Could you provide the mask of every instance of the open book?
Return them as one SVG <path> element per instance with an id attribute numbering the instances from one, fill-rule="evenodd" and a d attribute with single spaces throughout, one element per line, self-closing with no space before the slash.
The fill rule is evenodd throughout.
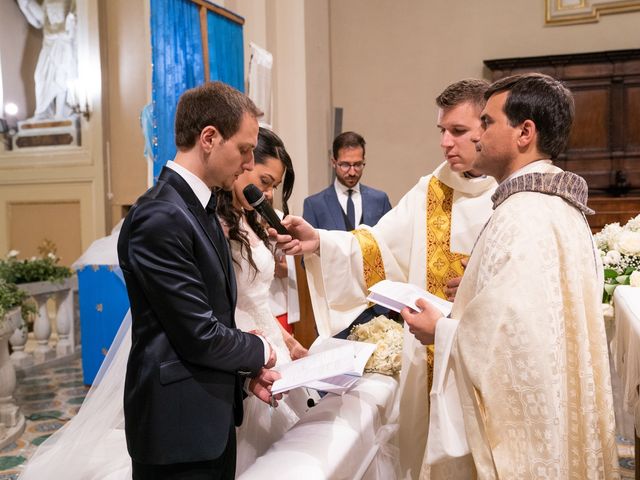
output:
<path id="1" fill-rule="evenodd" d="M 405 307 L 409 307 L 416 311 L 420 310 L 416 305 L 417 298 L 425 298 L 435 307 L 442 312 L 442 315 L 446 317 L 450 314 L 452 307 L 452 303 L 434 295 L 412 284 L 387 280 L 383 280 L 375 284 L 369 289 L 370 293 L 367 300 L 385 307 L 397 312 L 399 312 Z"/>
<path id="2" fill-rule="evenodd" d="M 273 382 L 272 393 L 276 394 L 300 387 L 306 387 L 318 390 L 336 393 L 343 393 L 351 388 L 363 374 L 365 366 L 369 358 L 376 348 L 376 344 L 331 338 L 318 338 L 310 348 L 308 356 L 275 368 L 283 377 Z"/>

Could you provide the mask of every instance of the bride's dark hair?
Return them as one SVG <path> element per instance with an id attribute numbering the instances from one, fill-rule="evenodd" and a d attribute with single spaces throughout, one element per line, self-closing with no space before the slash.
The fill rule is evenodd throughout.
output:
<path id="1" fill-rule="evenodd" d="M 241 228 L 240 223 L 243 214 L 245 214 L 248 225 L 264 243 L 271 250 L 268 240 L 268 236 L 265 228 L 262 224 L 258 215 L 254 210 L 244 212 L 233 205 L 233 195 L 231 191 L 220 190 L 216 191 L 217 201 L 217 214 L 228 227 L 228 239 L 239 242 L 241 256 L 247 260 L 253 270 L 258 271 L 253 259 L 247 231 Z M 260 126 L 257 145 L 254 151 L 255 164 L 265 164 L 268 158 L 274 158 L 281 161 L 285 169 L 284 177 L 282 183 L 282 210 L 286 216 L 289 212 L 287 202 L 291 195 L 295 178 L 294 170 L 291 159 L 285 148 L 281 139 L 273 132 Z"/>

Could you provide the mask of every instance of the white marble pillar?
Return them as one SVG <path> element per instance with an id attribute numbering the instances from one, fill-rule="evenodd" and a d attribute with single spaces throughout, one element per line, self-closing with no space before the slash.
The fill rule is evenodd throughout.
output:
<path id="1" fill-rule="evenodd" d="M 22 369 L 32 366 L 34 362 L 33 356 L 25 351 L 26 344 L 28 340 L 28 327 L 26 321 L 20 316 L 19 322 L 18 326 L 9 338 L 9 342 L 11 346 L 12 350 L 10 357 L 14 367 Z"/>
<path id="2" fill-rule="evenodd" d="M 21 313 L 19 307 L 6 315 L 4 321 L 0 321 L 0 448 L 1 448 L 15 439 L 24 431 L 25 423 L 25 419 L 19 408 L 14 401 L 13 395 L 16 385 L 16 378 L 14 366 L 10 359 L 8 349 L 8 340 L 20 323 Z"/>
<path id="3" fill-rule="evenodd" d="M 56 304 L 56 320 L 55 324 L 57 330 L 58 342 L 56 346 L 56 355 L 59 357 L 71 354 L 74 350 L 73 340 L 71 335 L 73 330 L 73 295 L 73 289 L 60 291 L 55 294 Z"/>
<path id="4" fill-rule="evenodd" d="M 36 346 L 33 353 L 35 363 L 42 363 L 55 357 L 55 353 L 49 345 L 49 341 L 51 336 L 51 324 L 48 313 L 47 301 L 52 295 L 50 292 L 35 294 L 33 297 L 37 304 L 37 312 L 33 330 L 37 345 Z"/>

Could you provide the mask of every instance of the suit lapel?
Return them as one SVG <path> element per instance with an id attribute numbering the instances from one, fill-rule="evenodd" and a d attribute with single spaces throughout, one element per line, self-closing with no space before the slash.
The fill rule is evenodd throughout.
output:
<path id="1" fill-rule="evenodd" d="M 229 263 L 230 253 L 221 251 L 224 248 L 228 248 L 224 245 L 219 245 L 215 239 L 217 236 L 214 230 L 214 226 L 195 194 L 183 178 L 171 169 L 164 167 L 158 181 L 164 180 L 172 186 L 185 202 L 189 210 L 199 223 L 206 236 L 211 243 L 222 266 L 230 293 L 235 300 L 236 294 L 235 276 L 230 274 L 231 265 Z"/>
<path id="2" fill-rule="evenodd" d="M 368 225 L 372 225 L 370 215 L 372 208 L 367 208 L 372 206 L 371 200 L 369 197 L 369 189 L 361 183 L 360 185 L 361 205 L 362 210 L 361 219 L 361 223 Z"/>

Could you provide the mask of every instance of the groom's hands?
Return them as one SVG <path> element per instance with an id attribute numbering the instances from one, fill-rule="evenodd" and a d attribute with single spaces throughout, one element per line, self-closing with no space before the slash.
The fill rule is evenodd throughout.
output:
<path id="1" fill-rule="evenodd" d="M 272 395 L 271 390 L 273 382 L 282 376 L 277 372 L 263 367 L 257 377 L 251 379 L 249 383 L 249 390 L 258 398 L 262 401 L 274 407 L 278 405 L 277 400 L 282 399 L 282 394 Z"/>
<path id="2" fill-rule="evenodd" d="M 260 330 L 255 330 L 255 329 L 248 332 L 257 336 L 262 340 L 265 350 L 266 354 L 268 348 L 268 358 L 265 354 L 267 360 L 266 362 L 263 367 L 269 369 L 274 367 L 276 363 L 277 359 L 275 350 Z"/>

